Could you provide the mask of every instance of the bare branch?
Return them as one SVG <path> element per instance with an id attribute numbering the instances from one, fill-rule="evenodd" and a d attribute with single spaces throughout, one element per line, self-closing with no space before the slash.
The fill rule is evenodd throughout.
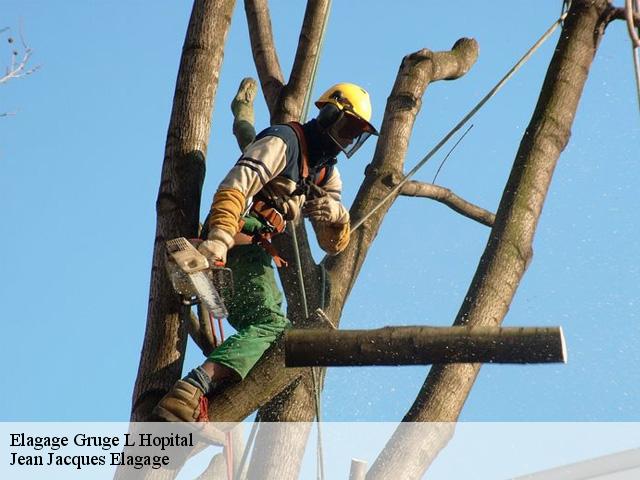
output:
<path id="1" fill-rule="evenodd" d="M 284 83 L 284 79 L 275 47 L 268 5 L 267 0 L 245 0 L 245 8 L 253 56 L 263 92 L 269 111 L 273 116 L 280 93 Z"/>
<path id="2" fill-rule="evenodd" d="M 449 207 L 462 215 L 490 227 L 494 226 L 495 214 L 469 202 L 457 195 L 449 189 L 438 185 L 414 181 L 408 181 L 402 188 L 401 195 L 405 196 L 429 198 L 437 201 Z"/>
<path id="3" fill-rule="evenodd" d="M 20 35 L 22 46 L 22 51 L 21 53 L 17 47 L 12 47 L 15 43 L 14 39 L 11 37 L 8 38 L 8 43 L 12 46 L 10 65 L 6 67 L 5 74 L 0 77 L 0 84 L 3 84 L 13 79 L 31 75 L 41 67 L 37 65 L 28 69 L 28 64 L 33 52 L 31 48 L 28 47 L 21 32 Z M 9 27 L 5 27 L 0 32 L 0 34 L 10 30 Z"/>
<path id="4" fill-rule="evenodd" d="M 301 117 L 307 90 L 311 88 L 312 77 L 315 63 L 320 52 L 322 35 L 327 17 L 330 4 L 329 0 L 308 0 L 295 58 L 291 73 L 287 85 L 283 88 L 274 120 L 278 123 L 294 120 L 299 121 Z"/>

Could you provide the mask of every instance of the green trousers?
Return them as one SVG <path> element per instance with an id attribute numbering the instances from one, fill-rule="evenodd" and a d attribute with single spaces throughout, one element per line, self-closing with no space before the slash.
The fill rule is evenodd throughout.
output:
<path id="1" fill-rule="evenodd" d="M 209 355 L 208 360 L 221 364 L 232 369 L 243 380 L 264 353 L 290 323 L 282 311 L 283 296 L 276 283 L 272 259 L 261 247 L 252 244 L 234 247 L 228 252 L 227 265 L 233 271 L 234 283 L 234 294 L 227 306 L 229 313 L 228 321 L 238 332 L 229 337 Z"/>

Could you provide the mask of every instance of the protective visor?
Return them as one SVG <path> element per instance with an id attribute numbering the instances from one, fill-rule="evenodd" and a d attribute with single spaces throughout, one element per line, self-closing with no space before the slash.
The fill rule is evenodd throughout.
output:
<path id="1" fill-rule="evenodd" d="M 352 156 L 372 134 L 377 135 L 379 134 L 372 125 L 362 119 L 347 112 L 343 112 L 338 119 L 326 132 L 341 149 L 348 159 Z"/>

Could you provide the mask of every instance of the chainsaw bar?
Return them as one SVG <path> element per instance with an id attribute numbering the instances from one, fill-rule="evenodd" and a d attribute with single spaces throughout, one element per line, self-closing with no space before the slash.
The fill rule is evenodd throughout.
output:
<path id="1" fill-rule="evenodd" d="M 169 255 L 167 262 L 167 268 L 170 280 L 176 292 L 180 294 L 185 304 L 190 305 L 200 303 L 216 318 L 226 318 L 228 313 L 222 297 L 216 288 L 209 273 L 210 269 L 207 259 L 183 236 L 166 242 L 167 251 Z M 214 270 L 224 270 L 232 273 L 229 269 L 219 269 Z"/>

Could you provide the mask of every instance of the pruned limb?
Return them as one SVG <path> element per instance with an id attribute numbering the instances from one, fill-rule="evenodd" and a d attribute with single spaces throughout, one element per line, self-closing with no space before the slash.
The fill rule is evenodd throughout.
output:
<path id="1" fill-rule="evenodd" d="M 604 14 L 609 5 L 607 0 L 573 0 L 556 49 L 545 78 L 537 105 L 522 140 L 496 215 L 496 221 L 474 277 L 456 318 L 455 325 L 500 325 L 507 312 L 520 281 L 531 258 L 533 238 L 555 167 L 560 154 L 567 144 L 581 94 L 599 42 L 603 33 Z M 479 371 L 480 364 L 433 365 L 413 405 L 404 418 L 404 422 L 456 422 Z M 413 436 L 403 437 L 396 432 L 372 466 L 367 476 L 368 480 L 390 479 L 401 468 L 405 479 L 419 479 L 449 439 L 445 436 L 437 441 Z"/>
<path id="2" fill-rule="evenodd" d="M 275 124 L 294 120 L 300 122 L 307 91 L 311 88 L 314 66 L 320 52 L 322 35 L 330 4 L 330 0 L 308 0 L 295 57 L 288 83 L 282 90 L 275 114 L 272 119 Z"/>
<path id="3" fill-rule="evenodd" d="M 245 0 L 244 4 L 253 56 L 263 92 L 269 111 L 273 115 L 282 88 L 284 84 L 284 79 L 275 47 L 269 10 L 267 0 Z"/>
<path id="4" fill-rule="evenodd" d="M 402 188 L 401 195 L 406 196 L 430 198 L 439 202 L 449 207 L 458 213 L 489 227 L 493 226 L 495 219 L 495 214 L 463 199 L 447 188 L 433 184 L 414 181 L 408 181 Z"/>
<path id="5" fill-rule="evenodd" d="M 256 133 L 254 125 L 255 119 L 253 103 L 257 92 L 257 82 L 253 78 L 247 77 L 242 80 L 237 92 L 231 104 L 231 109 L 234 115 L 233 128 L 233 133 L 237 141 L 241 151 L 244 151 L 247 146 L 255 139 Z"/>
<path id="6" fill-rule="evenodd" d="M 366 461 L 353 458 L 351 461 L 351 465 L 350 469 L 349 480 L 365 480 L 367 469 L 367 465 L 368 465 Z"/>
<path id="7" fill-rule="evenodd" d="M 404 326 L 365 330 L 340 330 L 294 329 L 285 333 L 285 364 L 289 367 L 332 366 L 378 366 L 427 365 L 439 363 L 513 363 L 517 364 L 566 362 L 566 347 L 561 327 L 519 327 L 467 326 L 443 327 Z"/>

